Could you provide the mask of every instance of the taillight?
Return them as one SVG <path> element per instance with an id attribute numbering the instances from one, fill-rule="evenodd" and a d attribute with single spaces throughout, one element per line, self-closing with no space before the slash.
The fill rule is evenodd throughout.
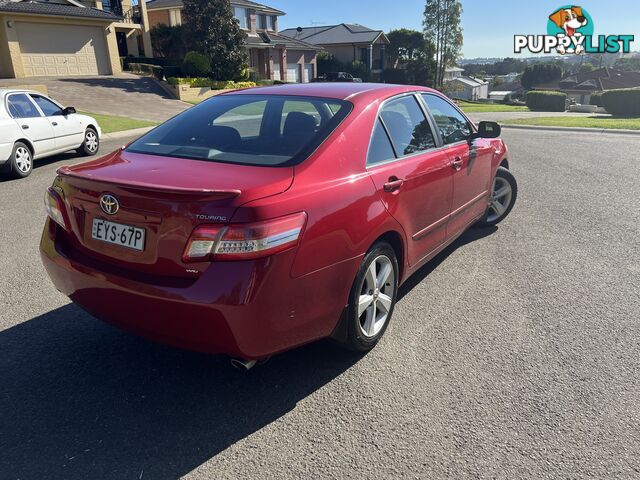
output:
<path id="1" fill-rule="evenodd" d="M 196 228 L 189 240 L 183 256 L 183 261 L 188 262 L 208 261 L 212 260 L 221 261 L 242 260 L 259 258 L 269 256 L 292 247 L 297 244 L 307 219 L 306 213 L 302 212 L 296 214 L 265 221 L 248 224 L 236 224 L 225 227 L 209 226 L 201 226 Z"/>
<path id="2" fill-rule="evenodd" d="M 58 192 L 51 187 L 49 187 L 45 193 L 44 200 L 46 210 L 49 217 L 55 222 L 69 232 L 69 226 L 66 219 L 63 201 Z"/>

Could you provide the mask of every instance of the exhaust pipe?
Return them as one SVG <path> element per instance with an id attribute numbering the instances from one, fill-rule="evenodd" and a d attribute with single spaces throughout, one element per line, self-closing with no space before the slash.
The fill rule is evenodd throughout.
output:
<path id="1" fill-rule="evenodd" d="M 230 361 L 231 365 L 239 370 L 244 371 L 242 372 L 247 372 L 256 365 L 257 361 L 255 360 L 249 360 L 238 358 L 232 358 Z"/>

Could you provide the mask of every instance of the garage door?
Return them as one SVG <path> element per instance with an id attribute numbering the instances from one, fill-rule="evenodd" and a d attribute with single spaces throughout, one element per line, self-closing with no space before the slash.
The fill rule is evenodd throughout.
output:
<path id="1" fill-rule="evenodd" d="M 301 83 L 302 81 L 301 65 L 297 64 L 287 64 L 287 81 L 292 82 Z"/>
<path id="2" fill-rule="evenodd" d="M 304 82 L 308 82 L 312 81 L 314 77 L 313 72 L 314 71 L 313 64 L 305 64 L 305 77 Z"/>
<path id="3" fill-rule="evenodd" d="M 111 74 L 108 61 L 103 28 L 77 25 L 52 25 L 20 22 L 16 24 L 24 69 L 26 76 L 59 76 Z"/>

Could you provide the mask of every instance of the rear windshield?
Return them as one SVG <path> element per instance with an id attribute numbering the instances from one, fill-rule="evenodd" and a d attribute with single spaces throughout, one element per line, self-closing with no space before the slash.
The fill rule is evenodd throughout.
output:
<path id="1" fill-rule="evenodd" d="M 171 119 L 131 144 L 126 151 L 199 160 L 260 166 L 287 166 L 299 163 L 317 148 L 346 116 L 352 107 L 350 103 L 333 99 L 309 97 L 265 95 L 219 95 L 204 102 Z"/>

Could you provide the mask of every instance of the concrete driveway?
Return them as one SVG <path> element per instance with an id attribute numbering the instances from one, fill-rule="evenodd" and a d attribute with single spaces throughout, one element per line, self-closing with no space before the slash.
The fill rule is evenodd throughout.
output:
<path id="1" fill-rule="evenodd" d="M 95 113 L 120 116 L 131 118 L 161 122 L 187 109 L 190 105 L 170 97 L 153 79 L 125 73 L 117 76 L 59 77 L 34 77 L 27 79 L 6 79 L 0 80 L 0 85 L 5 86 L 36 85 L 34 84 L 46 85 L 50 96 L 66 106 L 73 106 L 79 110 Z"/>
<path id="2" fill-rule="evenodd" d="M 640 470 L 640 213 L 640 170 L 634 168 L 640 137 L 573 132 L 569 143 L 565 133 L 505 130 L 520 188 L 519 201 L 509 218 L 495 229 L 472 229 L 420 271 L 402 289 L 394 317 L 382 342 L 366 356 L 350 355 L 320 342 L 276 357 L 245 375 L 231 370 L 226 359 L 178 351 L 138 339 L 95 320 L 54 289 L 39 260 L 38 245 L 44 219 L 42 195 L 60 165 L 80 161 L 71 154 L 41 161 L 27 180 L 0 182 L 0 417 L 0 479 L 99 479 L 372 478 L 638 478 Z M 126 139 L 102 144 L 102 154 L 118 147 Z"/>

